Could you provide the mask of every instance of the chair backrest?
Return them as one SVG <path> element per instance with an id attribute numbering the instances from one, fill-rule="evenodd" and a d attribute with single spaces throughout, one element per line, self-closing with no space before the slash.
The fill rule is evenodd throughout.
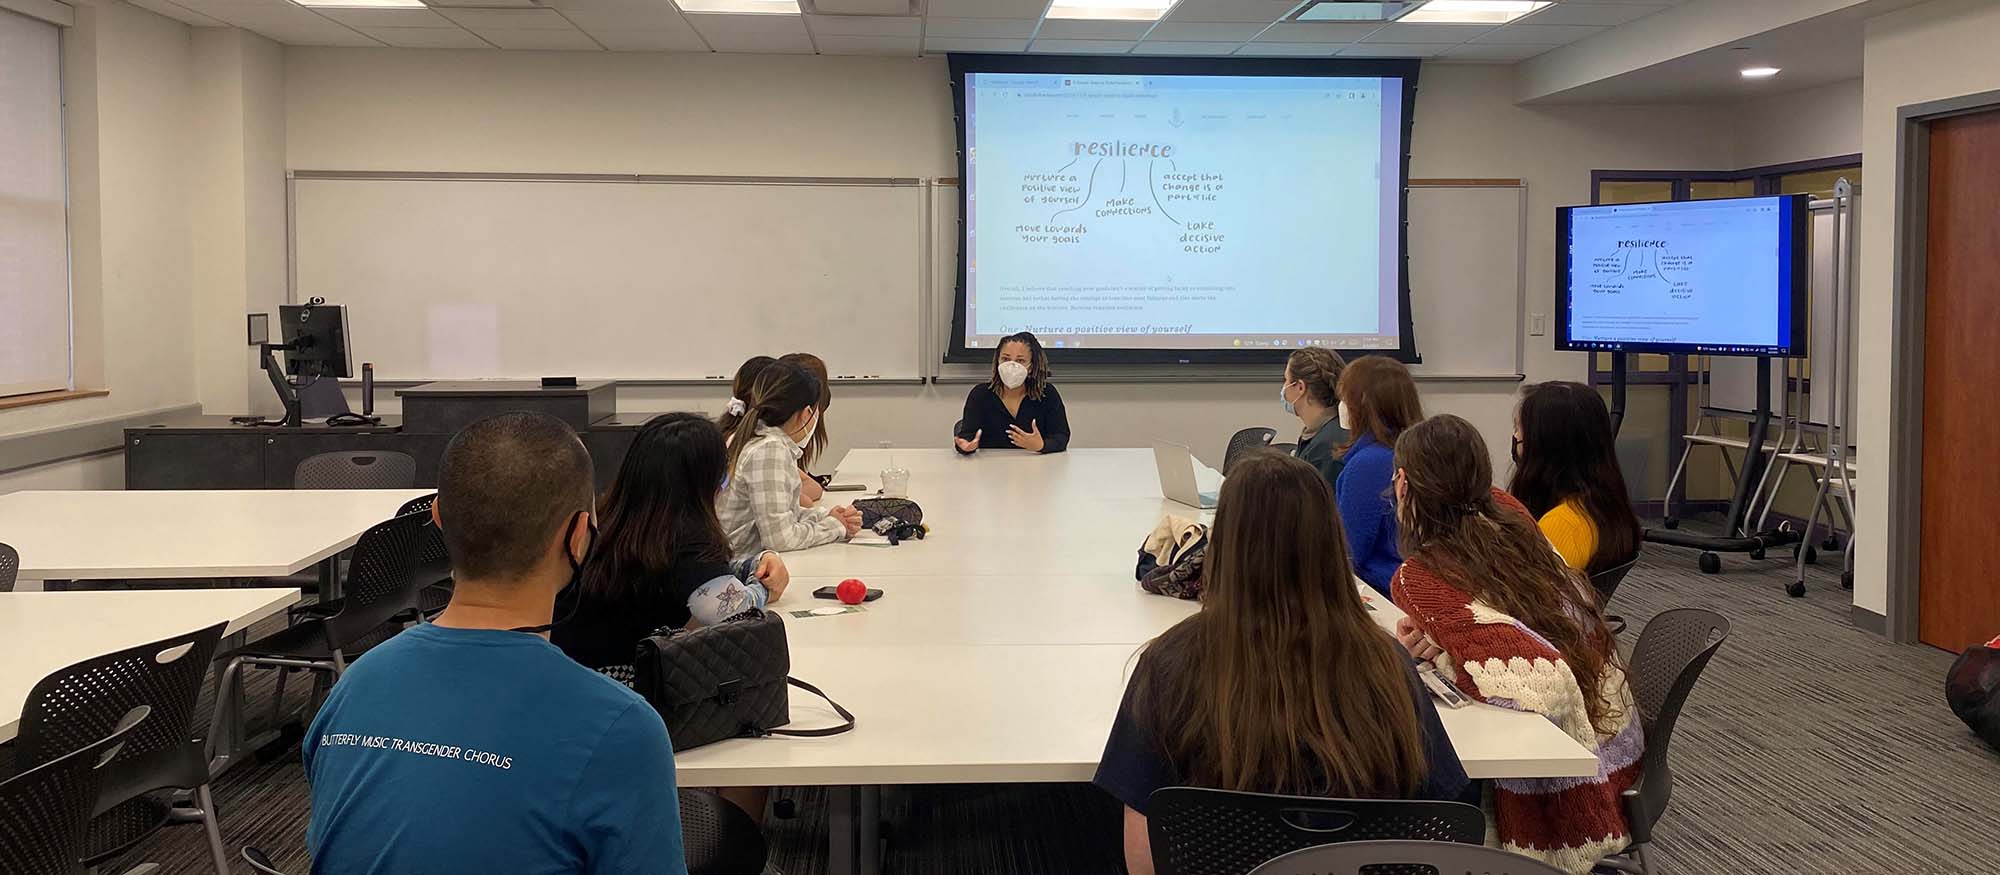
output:
<path id="1" fill-rule="evenodd" d="M 1297 448 L 1297 443 L 1274 443 L 1269 445 L 1272 450 L 1281 452 L 1290 455 L 1295 453 Z"/>
<path id="2" fill-rule="evenodd" d="M 1174 786 L 1157 791 L 1149 798 L 1148 837 L 1158 875 L 1243 875 L 1269 859 L 1303 848 L 1338 842 L 1392 839 L 1411 839 L 1479 843 L 1485 836 L 1485 818 L 1478 807 L 1458 803 L 1391 800 L 1359 800 L 1285 796 Z"/>
<path id="3" fill-rule="evenodd" d="M 413 574 L 422 537 L 431 517 L 428 510 L 400 515 L 370 527 L 358 540 L 345 578 L 339 611 L 324 621 L 329 647 L 343 648 L 369 634 L 393 617 L 416 606 L 418 593 L 423 585 Z"/>
<path id="4" fill-rule="evenodd" d="M 279 870 L 266 853 L 258 848 L 246 846 L 241 851 L 241 857 L 243 861 L 250 865 L 252 871 L 258 875 L 287 875 Z"/>
<path id="5" fill-rule="evenodd" d="M 735 804 L 711 792 L 681 789 L 679 797 L 688 875 L 759 875 L 764 871 L 768 850 L 761 830 L 753 819 Z"/>
<path id="6" fill-rule="evenodd" d="M 421 512 L 426 518 L 416 555 L 413 572 L 420 585 L 428 586 L 449 579 L 451 572 L 451 564 L 449 554 L 442 537 L 441 530 L 430 516 L 438 494 L 434 493 L 407 501 L 397 512 L 397 516 Z"/>
<path id="7" fill-rule="evenodd" d="M 1225 476 L 1244 455 L 1253 450 L 1270 446 L 1276 435 L 1276 430 L 1268 427 L 1252 427 L 1239 430 L 1229 440 L 1225 453 L 1223 469 Z"/>
<path id="8" fill-rule="evenodd" d="M 1640 560 L 1636 554 L 1631 560 L 1620 565 L 1600 571 L 1590 576 L 1590 581 L 1598 596 L 1598 603 L 1600 608 L 1608 605 L 1621 583 Z"/>
<path id="9" fill-rule="evenodd" d="M 1635 842 L 1651 841 L 1651 828 L 1667 810 L 1674 782 L 1667 754 L 1674 726 L 1692 688 L 1731 630 L 1728 620 L 1715 612 L 1697 608 L 1677 608 L 1655 615 L 1646 625 L 1632 651 L 1628 672 L 1642 721 L 1646 745 L 1640 787 L 1627 795 L 1627 812 Z"/>
<path id="10" fill-rule="evenodd" d="M 300 489 L 383 489 L 412 488 L 415 483 L 416 466 L 414 458 L 406 453 L 394 451 L 367 450 L 363 451 L 341 451 L 316 454 L 301 461 L 295 469 L 294 487 Z"/>
<path id="11" fill-rule="evenodd" d="M 81 875 L 88 870 L 79 862 L 85 851 L 86 829 L 96 809 L 102 767 L 117 756 L 124 736 L 146 720 L 148 709 L 142 706 L 122 716 L 106 735 L 65 755 L 0 782 L 0 871 L 12 875 Z"/>
<path id="12" fill-rule="evenodd" d="M 18 552 L 12 546 L 0 542 L 0 592 L 10 592 L 14 588 L 20 565 Z"/>
<path id="13" fill-rule="evenodd" d="M 32 688 L 23 707 L 17 741 L 19 758 L 27 765 L 47 763 L 105 738 L 134 708 L 147 707 L 151 716 L 124 739 L 118 756 L 102 774 L 102 807 L 108 808 L 161 788 L 192 789 L 208 781 L 207 767 L 193 735 L 194 714 L 205 677 L 226 626 L 218 625 L 85 660 L 49 674 Z"/>
<path id="14" fill-rule="evenodd" d="M 1313 847 L 1289 853 L 1258 866 L 1250 875 L 1376 875 L 1391 871 L 1421 875 L 1561 875 L 1562 871 L 1532 858 L 1483 845 L 1425 841 L 1363 841 Z"/>

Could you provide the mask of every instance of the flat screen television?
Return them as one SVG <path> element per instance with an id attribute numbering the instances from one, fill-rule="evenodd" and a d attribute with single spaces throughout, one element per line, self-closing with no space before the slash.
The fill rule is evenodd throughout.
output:
<path id="1" fill-rule="evenodd" d="M 1789 357 L 1806 355 L 1809 269 L 1808 196 L 1782 195 L 1691 201 L 1561 207 L 1556 216 L 1556 349 L 1563 350 Z"/>

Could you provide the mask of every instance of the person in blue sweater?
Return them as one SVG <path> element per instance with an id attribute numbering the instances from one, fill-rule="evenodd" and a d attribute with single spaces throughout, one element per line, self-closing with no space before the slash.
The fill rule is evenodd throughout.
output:
<path id="1" fill-rule="evenodd" d="M 1356 575 L 1386 596 L 1393 576 L 1401 563 L 1393 488 L 1395 442 L 1404 429 L 1424 419 L 1414 380 L 1403 364 L 1386 356 L 1370 355 L 1348 363 L 1339 377 L 1339 424 L 1351 437 L 1335 452 L 1342 465 L 1335 484 L 1338 508 Z"/>

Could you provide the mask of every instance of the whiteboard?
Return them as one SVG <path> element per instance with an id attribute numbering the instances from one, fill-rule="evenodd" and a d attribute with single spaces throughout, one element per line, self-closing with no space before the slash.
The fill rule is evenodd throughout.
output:
<path id="1" fill-rule="evenodd" d="M 1522 373 L 1522 312 L 1525 291 L 1524 236 L 1525 188 L 1519 185 L 1428 185 L 1413 183 L 1408 196 L 1408 225 L 1411 313 L 1416 346 L 1423 363 L 1411 369 L 1416 375 L 1509 376 Z"/>
<path id="2" fill-rule="evenodd" d="M 927 283 L 925 189 L 914 180 L 816 180 L 348 175 L 315 176 L 299 171 L 292 182 L 293 301 L 317 296 L 348 307 L 353 360 L 374 362 L 378 379 L 533 378 L 549 374 L 628 380 L 689 380 L 725 375 L 750 355 L 806 350 L 824 357 L 835 377 L 914 379 L 923 375 L 920 326 Z"/>

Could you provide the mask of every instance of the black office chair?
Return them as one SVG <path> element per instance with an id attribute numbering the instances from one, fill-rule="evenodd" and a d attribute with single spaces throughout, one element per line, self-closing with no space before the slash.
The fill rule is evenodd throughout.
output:
<path id="1" fill-rule="evenodd" d="M 440 528 L 429 518 L 437 496 L 433 493 L 406 502 L 397 512 L 398 516 L 414 513 L 423 513 L 427 518 L 413 567 L 413 573 L 421 588 L 419 596 L 419 611 L 426 618 L 433 617 L 448 605 L 453 589 L 450 556 L 443 541 Z"/>
<path id="2" fill-rule="evenodd" d="M 86 833 L 98 796 L 103 767 L 117 756 L 125 736 L 145 720 L 150 710 L 142 706 L 123 716 L 107 735 L 54 760 L 0 782 L 0 871 L 12 875 L 86 875 L 90 871 L 82 862 Z"/>
<path id="3" fill-rule="evenodd" d="M 759 875 L 764 871 L 768 850 L 760 827 L 751 817 L 735 804 L 712 792 L 683 789 L 678 792 L 688 875 Z"/>
<path id="4" fill-rule="evenodd" d="M 1673 729 L 1688 696 L 1704 669 L 1729 635 L 1729 620 L 1714 612 L 1693 607 L 1663 611 L 1646 624 L 1632 652 L 1628 674 L 1640 713 L 1646 744 L 1639 787 L 1626 791 L 1623 799 L 1633 841 L 1621 855 L 1605 859 L 1601 866 L 1649 875 L 1652 871 L 1645 852 L 1653 840 L 1653 829 L 1670 805 L 1674 777 L 1667 757 Z"/>
<path id="5" fill-rule="evenodd" d="M 241 852 L 241 857 L 251 868 L 256 875 L 287 875 L 277 868 L 266 853 L 259 849 L 245 846 Z"/>
<path id="6" fill-rule="evenodd" d="M 1590 576 L 1590 581 L 1598 597 L 1598 604 L 1601 610 L 1608 605 L 1624 579 L 1633 570 L 1640 558 L 1636 554 L 1631 560 L 1618 566 L 1595 573 Z M 1621 616 L 1606 613 L 1606 620 L 1613 634 L 1621 634 L 1627 626 L 1626 622 Z"/>
<path id="7" fill-rule="evenodd" d="M 116 758 L 102 768 L 96 815 L 91 819 L 81 860 L 94 866 L 120 855 L 168 824 L 203 824 L 218 875 L 229 875 L 228 857 L 221 840 L 202 744 L 190 731 L 203 682 L 226 625 L 219 625 L 86 660 L 48 675 L 30 691 L 21 718 L 17 744 L 23 765 L 44 764 L 95 742 L 111 732 L 130 711 L 140 707 L 150 708 L 151 717 L 126 737 Z M 164 791 L 193 791 L 195 807 L 177 806 Z"/>
<path id="8" fill-rule="evenodd" d="M 14 589 L 20 565 L 18 552 L 11 546 L 0 542 L 0 592 L 10 592 Z"/>
<path id="9" fill-rule="evenodd" d="M 226 667 L 217 675 L 214 714 L 208 736 L 212 768 L 220 766 L 233 751 L 241 733 L 242 668 L 246 667 L 310 670 L 316 674 L 314 701 L 344 672 L 349 660 L 374 644 L 393 636 L 414 614 L 419 587 L 411 572 L 429 513 L 404 514 L 370 527 L 358 540 L 341 597 L 303 612 L 296 623 L 217 658 Z M 274 717 L 283 695 L 282 673 L 274 701 Z"/>
<path id="10" fill-rule="evenodd" d="M 1264 427 L 1253 427 L 1239 430 L 1229 439 L 1225 453 L 1223 471 L 1225 477 L 1238 461 L 1252 450 L 1269 447 L 1276 436 L 1276 429 Z"/>
<path id="11" fill-rule="evenodd" d="M 1460 875 L 1465 872 L 1486 875 L 1562 875 L 1563 871 L 1528 857 L 1483 845 L 1425 841 L 1362 841 L 1313 847 L 1289 853 L 1258 866 L 1250 875 L 1381 875 L 1390 871 L 1428 875 Z"/>
<path id="12" fill-rule="evenodd" d="M 410 454 L 394 451 L 363 451 L 341 451 L 316 454 L 301 461 L 295 468 L 294 489 L 405 489 L 415 487 L 416 463 Z"/>
<path id="13" fill-rule="evenodd" d="M 1297 449 L 1297 443 L 1274 443 L 1270 445 L 1270 449 L 1289 455 L 1295 454 Z"/>
<path id="14" fill-rule="evenodd" d="M 1156 791 L 1149 799 L 1148 837 L 1158 875 L 1244 875 L 1270 859 L 1300 849 L 1328 843 L 1389 839 L 1416 839 L 1477 844 L 1485 839 L 1485 818 L 1478 807 L 1459 803 L 1388 800 L 1357 800 L 1286 796 L 1173 786 Z"/>

